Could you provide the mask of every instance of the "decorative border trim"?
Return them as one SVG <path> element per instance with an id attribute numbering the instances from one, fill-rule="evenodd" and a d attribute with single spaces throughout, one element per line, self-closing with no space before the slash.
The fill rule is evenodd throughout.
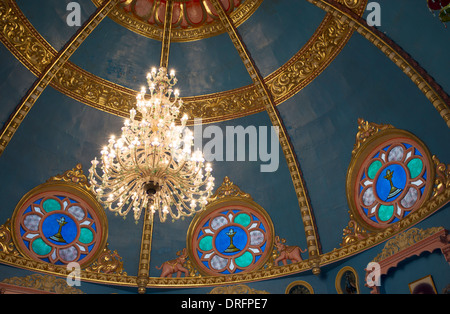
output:
<path id="1" fill-rule="evenodd" d="M 43 72 L 39 74 L 38 78 L 28 91 L 1 130 L 0 135 L 0 155 L 2 154 L 11 139 L 43 91 L 50 83 L 58 72 L 65 64 L 68 60 L 89 35 L 104 18 L 118 0 L 105 0 L 102 5 L 96 11 L 84 24 L 56 56 L 50 60 L 48 65 Z M 10 26 L 3 31 L 9 34 Z M 0 13 L 5 9 L 0 5 Z M 0 36 L 3 40 L 2 34 Z"/>
<path id="2" fill-rule="evenodd" d="M 279 104 L 299 91 L 317 77 L 331 62 L 343 48 L 353 33 L 353 29 L 346 26 L 329 14 L 327 14 L 315 33 L 305 45 L 284 65 L 264 79 L 269 88 L 275 95 L 274 103 Z M 80 102 L 102 111 L 123 117 L 128 117 L 129 111 L 133 106 L 137 92 L 106 80 L 100 78 L 80 68 L 69 61 L 64 64 L 51 82 L 50 85 L 64 94 Z M 34 74 L 38 76 L 42 73 L 57 53 L 33 27 L 13 0 L 4 0 L 0 5 L 0 36 L 0 40 L 20 62 Z M 206 95 L 183 98 L 185 111 L 192 119 L 187 123 L 192 125 L 195 117 L 203 119 L 202 123 L 210 123 L 237 118 L 264 111 L 254 86 L 250 85 L 232 90 Z M 357 14 L 362 14 L 367 0 L 358 0 L 358 6 L 354 8 Z M 308 60 L 311 55 L 319 56 L 314 60 Z"/>
<path id="3" fill-rule="evenodd" d="M 399 263 L 408 258 L 415 255 L 419 255 L 424 252 L 432 252 L 437 249 L 440 249 L 446 260 L 450 265 L 450 237 L 447 230 L 442 227 L 435 227 L 424 230 L 416 228 L 413 228 L 398 235 L 387 242 L 382 250 L 373 260 L 373 262 L 377 262 L 379 266 L 379 277 L 381 280 L 381 276 L 386 275 L 391 268 L 395 268 Z M 368 276 L 372 273 L 373 269 L 366 269 L 366 274 L 365 279 L 366 283 L 365 286 L 371 289 L 371 294 L 380 294 L 379 286 L 375 285 L 368 285 L 367 280 L 372 278 Z"/>
<path id="4" fill-rule="evenodd" d="M 146 37 L 157 40 L 162 40 L 163 36 L 163 31 L 161 27 L 155 26 L 145 22 L 130 13 L 123 12 L 122 4 L 118 4 L 109 14 L 110 19 L 131 31 Z M 173 28 L 173 33 L 171 37 L 171 41 L 176 42 L 186 42 L 204 39 L 224 33 L 225 31 L 222 25 L 219 21 L 214 21 L 214 22 L 196 27 L 190 27 L 186 29 L 178 28 Z M 260 6 L 263 0 L 248 0 L 238 5 L 240 6 L 229 15 L 237 25 L 243 24 Z M 100 0 L 91 0 L 96 6 L 100 6 Z"/>

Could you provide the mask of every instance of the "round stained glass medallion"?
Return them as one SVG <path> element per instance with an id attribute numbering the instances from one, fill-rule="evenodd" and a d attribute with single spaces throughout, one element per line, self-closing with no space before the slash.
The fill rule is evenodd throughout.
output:
<path id="1" fill-rule="evenodd" d="M 273 227 L 266 213 L 260 208 L 238 205 L 227 205 L 203 212 L 199 219 L 194 220 L 191 225 L 188 240 L 188 245 L 190 257 L 198 267 L 199 271 L 208 275 L 224 275 L 250 271 L 259 268 L 264 264 L 272 250 L 272 243 Z"/>
<path id="2" fill-rule="evenodd" d="M 402 219 L 421 206 L 431 191 L 433 174 L 429 154 L 425 146 L 417 139 L 407 132 L 402 132 L 409 137 L 381 136 L 358 156 L 362 160 L 358 169 L 354 169 L 357 173 L 352 183 L 353 195 L 349 198 L 353 203 L 354 208 L 366 227 L 373 229 L 384 228 Z"/>
<path id="3" fill-rule="evenodd" d="M 77 262 L 83 265 L 93 260 L 103 248 L 106 242 L 106 229 L 104 221 L 89 203 L 82 198 L 79 193 L 70 193 L 65 189 L 60 191 L 47 189 L 47 191 L 36 192 L 32 191 L 25 196 L 19 204 L 13 216 L 13 231 L 15 244 L 23 254 L 33 259 L 57 265 L 65 265 L 71 262 Z"/>

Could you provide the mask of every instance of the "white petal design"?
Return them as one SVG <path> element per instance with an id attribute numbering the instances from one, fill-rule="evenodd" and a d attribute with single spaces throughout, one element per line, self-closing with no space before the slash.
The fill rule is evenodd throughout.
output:
<path id="1" fill-rule="evenodd" d="M 212 268 L 216 270 L 220 270 L 224 268 L 227 264 L 227 262 L 228 260 L 217 255 L 216 255 L 211 259 L 210 263 Z"/>
<path id="2" fill-rule="evenodd" d="M 363 197 L 363 202 L 365 206 L 369 206 L 373 204 L 375 201 L 375 197 L 373 191 L 373 187 L 370 187 L 364 192 Z"/>
<path id="3" fill-rule="evenodd" d="M 211 222 L 211 228 L 215 230 L 219 229 L 220 227 L 224 225 L 228 222 L 226 218 L 222 216 L 217 216 L 219 217 L 215 217 Z"/>
<path id="4" fill-rule="evenodd" d="M 261 231 L 257 230 L 253 230 L 255 231 L 251 231 L 250 234 L 251 239 L 250 242 L 251 245 L 257 245 L 261 244 L 264 240 L 264 235 Z"/>
<path id="5" fill-rule="evenodd" d="M 389 152 L 388 159 L 389 163 L 391 161 L 400 161 L 403 159 L 404 151 L 403 147 L 401 146 L 396 146 Z"/>
<path id="6" fill-rule="evenodd" d="M 26 228 L 32 231 L 37 231 L 39 227 L 39 224 L 41 220 L 41 217 L 37 215 L 27 215 L 24 219 L 23 223 Z"/>

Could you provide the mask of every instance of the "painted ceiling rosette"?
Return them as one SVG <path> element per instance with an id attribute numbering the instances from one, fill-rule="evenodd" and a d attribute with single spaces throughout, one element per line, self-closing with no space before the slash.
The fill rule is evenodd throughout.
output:
<path id="1" fill-rule="evenodd" d="M 235 207 L 223 208 L 215 211 L 208 216 L 197 229 L 193 246 L 198 264 L 209 274 L 230 274 L 248 271 L 261 264 L 260 261 L 262 257 L 267 255 L 267 248 L 271 240 L 267 224 L 257 213 L 248 208 L 240 206 L 233 206 Z"/>

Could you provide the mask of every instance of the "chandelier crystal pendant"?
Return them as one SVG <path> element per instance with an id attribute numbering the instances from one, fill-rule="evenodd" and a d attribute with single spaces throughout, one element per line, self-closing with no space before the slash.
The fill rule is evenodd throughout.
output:
<path id="1" fill-rule="evenodd" d="M 130 119 L 125 120 L 121 137 L 111 136 L 107 145 L 101 151 L 101 175 L 97 174 L 97 166 L 100 162 L 95 158 L 89 171 L 89 177 L 93 191 L 99 202 L 111 211 L 125 217 L 132 208 L 136 224 L 143 210 L 148 209 L 151 217 L 157 212 L 162 223 L 170 215 L 173 221 L 185 216 L 190 216 L 204 209 L 214 186 L 214 178 L 211 174 L 212 168 L 210 164 L 205 162 L 202 151 L 193 151 L 193 133 L 185 126 L 188 118 L 186 114 L 176 123 L 182 104 L 178 90 L 173 90 L 173 86 L 177 83 L 174 70 L 168 74 L 166 68 L 161 67 L 157 73 L 156 67 L 147 75 L 150 97 L 146 97 L 146 90 L 144 86 L 138 95 L 136 108 L 130 109 Z M 138 119 L 136 109 L 140 113 L 141 119 Z"/>

